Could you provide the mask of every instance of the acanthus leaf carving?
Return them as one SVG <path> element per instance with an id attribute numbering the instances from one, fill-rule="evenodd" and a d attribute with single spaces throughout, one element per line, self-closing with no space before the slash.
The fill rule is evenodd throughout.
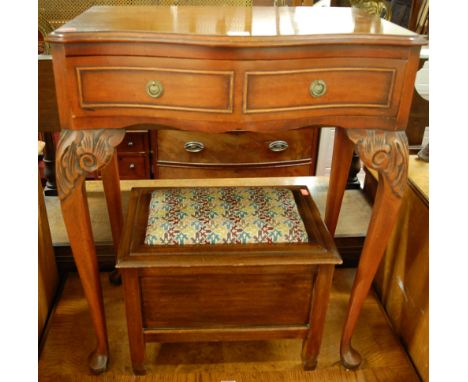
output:
<path id="1" fill-rule="evenodd" d="M 115 148 L 123 139 L 125 135 L 125 129 L 94 129 L 92 130 L 62 130 L 59 143 L 57 147 L 56 176 L 58 193 L 61 200 L 65 200 L 75 187 L 77 187 L 84 180 L 87 173 L 97 170 L 106 164 L 111 160 Z"/>
<path id="2" fill-rule="evenodd" d="M 347 129 L 347 136 L 356 144 L 356 150 L 360 158 L 368 167 L 378 171 L 385 179 L 388 183 L 393 193 L 397 196 L 401 198 L 403 195 L 407 185 L 408 165 L 408 141 L 405 131 L 366 130 L 362 129 Z"/>

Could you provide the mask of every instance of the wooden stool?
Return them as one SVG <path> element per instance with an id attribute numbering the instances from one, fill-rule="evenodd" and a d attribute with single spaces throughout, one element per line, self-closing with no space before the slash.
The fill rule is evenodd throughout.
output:
<path id="1" fill-rule="evenodd" d="M 265 340 L 283 338 L 303 338 L 302 360 L 305 369 L 315 368 L 319 351 L 334 268 L 341 260 L 333 242 L 305 185 L 288 187 L 164 188 L 133 188 L 131 194 L 127 218 L 117 264 L 122 273 L 132 367 L 136 374 L 144 374 L 145 341 L 163 342 L 254 340 Z"/>

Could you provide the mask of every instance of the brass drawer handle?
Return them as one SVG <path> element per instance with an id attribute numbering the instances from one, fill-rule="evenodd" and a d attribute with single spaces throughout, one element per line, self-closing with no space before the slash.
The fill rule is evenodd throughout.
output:
<path id="1" fill-rule="evenodd" d="M 278 140 L 276 141 L 274 141 L 269 144 L 269 149 L 274 152 L 281 152 L 286 150 L 289 146 L 287 142 L 286 141 Z"/>
<path id="2" fill-rule="evenodd" d="M 205 147 L 203 143 L 195 141 L 189 141 L 191 142 L 187 142 L 184 144 L 184 148 L 187 152 L 198 153 L 196 152 L 201 152 Z"/>
<path id="3" fill-rule="evenodd" d="M 312 97 L 319 97 L 323 96 L 326 92 L 327 91 L 327 87 L 325 81 L 321 80 L 314 80 L 311 84 L 309 88 L 309 91 Z"/>
<path id="4" fill-rule="evenodd" d="M 153 98 L 157 98 L 161 97 L 164 91 L 164 88 L 162 83 L 158 80 L 152 80 L 147 83 L 146 87 L 146 91 L 149 96 Z"/>
<path id="5" fill-rule="evenodd" d="M 133 141 L 130 141 L 126 144 L 130 147 L 134 146 L 134 145 Z"/>
<path id="6" fill-rule="evenodd" d="M 135 164 L 133 163 L 132 162 L 129 166 L 130 169 L 134 169 L 135 168 Z"/>

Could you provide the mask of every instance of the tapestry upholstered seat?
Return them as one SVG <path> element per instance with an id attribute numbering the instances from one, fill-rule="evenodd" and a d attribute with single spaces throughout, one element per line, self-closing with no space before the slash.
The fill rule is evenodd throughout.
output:
<path id="1" fill-rule="evenodd" d="M 244 187 L 224 187 L 218 188 L 201 187 L 197 188 L 179 188 L 157 189 L 153 191 L 151 196 L 145 240 L 145 245 L 228 244 L 269 243 L 303 243 L 308 242 L 308 236 L 296 204 L 292 191 L 286 188 Z"/>

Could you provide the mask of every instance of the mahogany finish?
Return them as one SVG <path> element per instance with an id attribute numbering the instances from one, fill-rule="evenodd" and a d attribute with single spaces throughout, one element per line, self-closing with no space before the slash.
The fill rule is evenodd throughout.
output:
<path id="1" fill-rule="evenodd" d="M 206 245 L 162 246 L 148 246 L 144 244 L 151 194 L 154 188 L 134 188 L 131 193 L 123 239 L 119 251 L 117 267 L 122 272 L 131 357 L 134 371 L 137 375 L 144 373 L 144 344 L 149 341 L 168 342 L 245 340 L 283 338 L 304 338 L 302 356 L 305 369 L 315 369 L 320 347 L 334 267 L 342 262 L 331 237 L 321 220 L 319 212 L 306 186 L 290 186 L 308 234 L 309 242 L 303 243 L 225 245 L 221 244 Z"/>
<path id="2" fill-rule="evenodd" d="M 119 180 L 119 169 L 117 153 L 115 152 L 110 162 L 102 168 L 101 172 L 105 194 L 107 207 L 109 215 L 109 219 L 111 226 L 111 230 L 114 246 L 114 251 L 117 252 L 121 237 L 124 219 L 123 220 L 122 205 Z M 110 281 L 114 284 L 119 284 L 121 283 L 119 272 L 115 270 L 110 276 Z"/>
<path id="3" fill-rule="evenodd" d="M 199 133 L 170 130 L 162 130 L 155 132 L 153 140 L 154 148 L 153 156 L 155 178 L 204 178 L 227 177 L 276 176 L 303 176 L 314 175 L 316 162 L 319 129 L 307 128 L 299 130 L 276 133 L 232 132 L 220 134 Z M 186 149 L 185 145 L 190 142 L 195 142 L 202 145 L 201 151 L 193 152 Z M 282 142 L 286 142 L 286 146 L 281 146 Z"/>
<path id="4" fill-rule="evenodd" d="M 81 190 L 85 174 L 106 164 L 111 160 L 115 146 L 122 140 L 126 129 L 138 129 L 141 124 L 210 133 L 233 131 L 276 132 L 311 126 L 335 126 L 345 129 L 349 138 L 357 145 L 361 159 L 380 173 L 378 196 L 352 294 L 342 341 L 342 361 L 349 367 L 359 366 L 359 358 L 350 343 L 356 321 L 388 239 L 400 205 L 407 171 L 407 146 L 405 133 L 419 60 L 420 46 L 426 43 L 426 38 L 359 10 L 343 8 L 285 7 L 94 7 L 49 35 L 48 40 L 52 48 L 62 139 L 57 151 L 57 182 L 67 228 L 76 238 L 70 241 L 91 308 L 98 340 L 98 353 L 103 361 L 107 357 L 106 332 L 99 282 L 93 269 L 96 262 L 88 215 Z M 341 190 L 329 197 L 336 200 L 333 211 L 326 213 L 330 222 L 338 220 Z M 147 93 L 148 85 L 159 80 L 165 90 L 155 98 Z M 265 77 L 272 79 L 266 94 L 258 85 L 266 85 Z M 333 177 L 338 185 L 341 172 L 336 164 Z M 185 90 L 178 86 L 174 76 L 184 79 Z M 92 365 L 96 372 L 105 369 L 105 361 L 98 366 Z M 365 80 L 359 82 L 356 72 Z"/>

